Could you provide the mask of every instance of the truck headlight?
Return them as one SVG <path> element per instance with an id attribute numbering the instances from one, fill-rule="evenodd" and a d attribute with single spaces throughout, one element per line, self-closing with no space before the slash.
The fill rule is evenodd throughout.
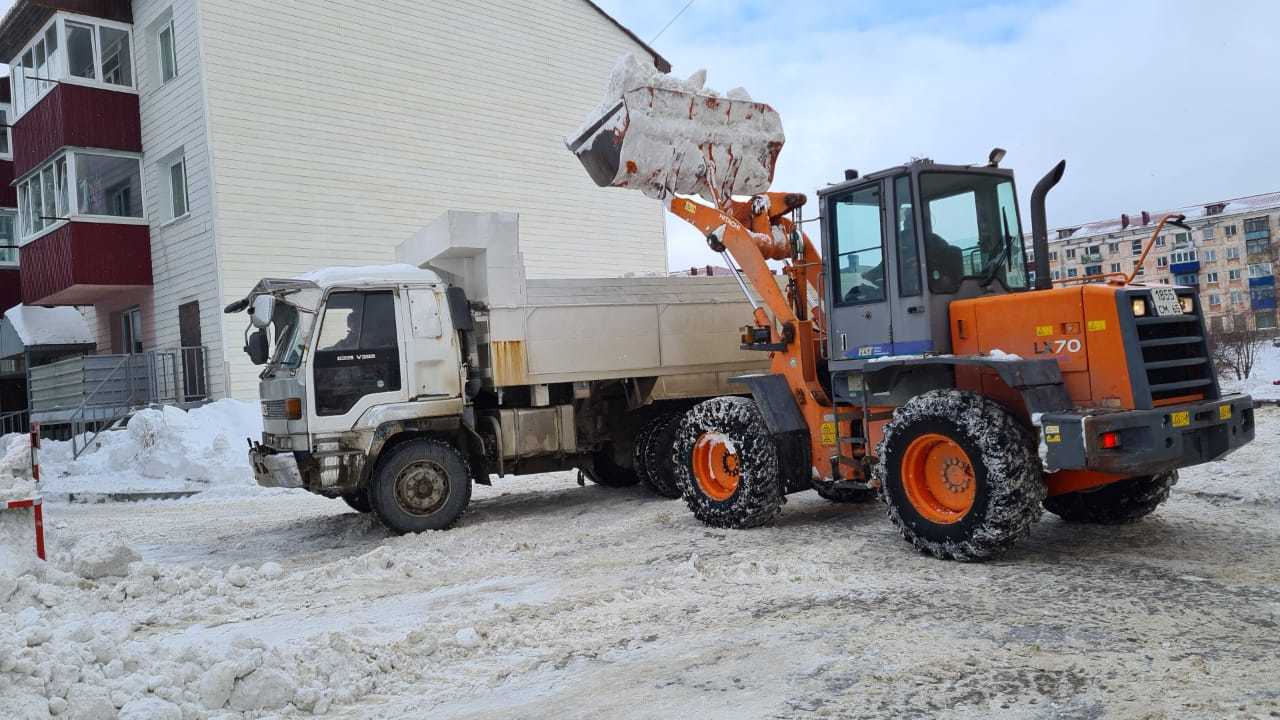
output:
<path id="1" fill-rule="evenodd" d="M 1131 306 L 1132 314 L 1136 317 L 1142 317 L 1146 315 L 1147 311 L 1147 304 L 1145 298 L 1141 297 L 1136 297 L 1131 299 Z"/>
<path id="2" fill-rule="evenodd" d="M 284 406 L 284 415 L 286 420 L 298 420 L 302 418 L 302 403 L 300 398 L 286 398 Z"/>

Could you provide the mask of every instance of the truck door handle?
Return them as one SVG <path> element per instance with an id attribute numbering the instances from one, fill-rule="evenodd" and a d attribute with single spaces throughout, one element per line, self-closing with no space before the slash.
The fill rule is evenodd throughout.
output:
<path id="1" fill-rule="evenodd" d="M 923 306 L 910 306 L 907 308 L 907 312 L 913 314 L 917 314 L 923 312 L 924 309 Z"/>
<path id="2" fill-rule="evenodd" d="M 847 351 L 847 338 L 845 333 L 840 333 L 840 343 L 841 351 L 843 352 Z"/>

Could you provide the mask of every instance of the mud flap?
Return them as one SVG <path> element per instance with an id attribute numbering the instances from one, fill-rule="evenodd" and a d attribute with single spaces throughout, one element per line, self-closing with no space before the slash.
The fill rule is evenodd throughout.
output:
<path id="1" fill-rule="evenodd" d="M 749 389 L 759 409 L 766 426 L 777 447 L 780 473 L 784 474 L 786 493 L 798 492 L 811 489 L 811 459 L 808 427 L 784 376 L 772 373 L 753 373 L 730 378 L 729 382 L 744 385 Z"/>

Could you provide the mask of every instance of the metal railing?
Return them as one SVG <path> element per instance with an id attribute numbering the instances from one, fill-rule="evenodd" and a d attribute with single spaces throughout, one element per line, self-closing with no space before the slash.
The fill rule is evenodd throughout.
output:
<path id="1" fill-rule="evenodd" d="M 0 435 L 5 435 L 13 433 L 24 433 L 29 432 L 30 425 L 29 414 L 28 410 L 19 410 L 0 415 Z"/>

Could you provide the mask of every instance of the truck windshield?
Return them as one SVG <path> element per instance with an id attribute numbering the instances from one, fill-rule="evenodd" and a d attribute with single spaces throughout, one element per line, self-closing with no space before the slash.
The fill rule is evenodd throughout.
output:
<path id="1" fill-rule="evenodd" d="M 945 172 L 928 172 L 920 174 L 920 186 L 925 225 L 924 237 L 930 290 L 935 293 L 954 293 L 965 278 L 972 278 L 985 282 L 999 281 L 1008 291 L 1027 289 L 1026 262 L 1013 182 L 1009 177 L 983 173 Z"/>
<path id="2" fill-rule="evenodd" d="M 310 323 L 314 316 L 310 313 L 300 312 L 298 308 L 280 298 L 277 298 L 271 324 L 271 335 L 274 345 L 272 356 L 267 370 L 278 368 L 297 368 L 301 362 L 306 339 L 306 329 L 302 325 Z"/>

